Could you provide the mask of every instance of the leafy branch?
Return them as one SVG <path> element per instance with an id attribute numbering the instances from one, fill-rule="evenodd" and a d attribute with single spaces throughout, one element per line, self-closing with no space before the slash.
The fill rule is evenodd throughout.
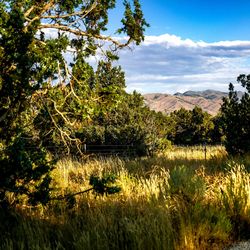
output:
<path id="1" fill-rule="evenodd" d="M 94 175 L 91 175 L 89 183 L 92 187 L 88 189 L 74 193 L 71 193 L 52 198 L 49 200 L 65 200 L 72 208 L 75 204 L 76 200 L 75 201 L 75 196 L 83 194 L 92 191 L 97 195 L 110 195 L 121 192 L 121 187 L 114 185 L 117 179 L 115 175 L 111 174 L 110 174 L 103 177 L 99 177 Z"/>

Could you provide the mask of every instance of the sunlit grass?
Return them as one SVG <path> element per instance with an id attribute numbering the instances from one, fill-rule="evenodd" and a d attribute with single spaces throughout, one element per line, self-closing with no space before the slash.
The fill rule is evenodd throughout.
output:
<path id="1" fill-rule="evenodd" d="M 188 160 L 205 160 L 205 159 L 209 160 L 215 158 L 215 157 L 220 158 L 225 156 L 226 154 L 225 148 L 222 146 L 196 146 L 190 147 L 184 146 L 182 147 L 174 147 L 171 149 L 167 150 L 164 154 L 168 159 L 179 160 L 183 159 Z"/>
<path id="2" fill-rule="evenodd" d="M 250 234 L 250 176 L 246 166 L 250 163 L 249 158 L 232 160 L 228 158 L 223 147 L 208 147 L 205 159 L 203 146 L 194 148 L 176 148 L 163 154 L 148 158 L 128 159 L 122 159 L 115 157 L 94 159 L 86 161 L 66 158 L 59 161 L 53 173 L 53 197 L 81 191 L 90 188 L 89 179 L 92 174 L 99 176 L 112 173 L 117 176 L 117 185 L 121 187 L 121 193 L 108 196 L 99 196 L 91 192 L 76 196 L 76 202 L 73 207 L 66 201 L 53 200 L 45 207 L 40 206 L 35 208 L 27 206 L 23 200 L 20 204 L 17 211 L 2 216 L 0 221 L 12 221 L 13 226 L 0 226 L 1 230 L 6 229 L 0 238 L 0 249 L 144 249 L 221 249 L 235 240 L 248 238 Z"/>

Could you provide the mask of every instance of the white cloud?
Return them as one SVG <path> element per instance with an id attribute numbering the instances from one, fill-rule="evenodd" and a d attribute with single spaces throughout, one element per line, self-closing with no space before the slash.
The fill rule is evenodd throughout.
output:
<path id="1" fill-rule="evenodd" d="M 210 43 L 203 41 L 194 41 L 190 39 L 184 39 L 178 36 L 169 34 L 165 34 L 157 36 L 146 36 L 144 42 L 139 46 L 132 46 L 132 49 L 125 49 L 120 52 L 120 63 L 126 74 L 127 91 L 131 91 L 136 90 L 142 93 L 157 92 L 174 93 L 189 90 L 196 90 L 213 89 L 227 91 L 229 82 L 233 82 L 239 88 L 239 84 L 237 85 L 236 80 L 237 76 L 243 73 L 250 74 L 250 41 L 242 41 L 238 40 L 232 41 L 221 41 Z M 45 29 L 46 38 L 55 38 L 57 35 L 57 30 L 53 29 Z M 102 58 L 99 52 L 97 55 L 89 58 L 90 64 L 96 66 L 97 62 Z M 72 60 L 72 50 L 70 54 L 68 51 L 65 55 L 67 61 Z M 119 41 L 123 41 L 124 37 L 116 37 Z"/>
<path id="2" fill-rule="evenodd" d="M 193 41 L 190 39 L 183 39 L 177 36 L 168 34 L 157 36 L 146 36 L 144 41 L 141 45 L 130 50 L 121 50 L 119 63 L 121 64 L 126 74 L 127 90 L 131 91 L 135 89 L 142 93 L 157 92 L 161 92 L 174 93 L 178 91 L 212 89 L 227 91 L 229 82 L 235 83 L 237 76 L 242 73 L 250 73 L 250 41 L 221 41 L 212 43 L 208 43 L 203 41 Z"/>
<path id="3" fill-rule="evenodd" d="M 175 35 L 167 34 L 162 34 L 164 35 L 154 36 L 146 36 L 146 40 L 142 44 L 147 46 L 155 44 L 160 44 L 167 47 L 167 48 L 174 47 L 182 47 L 180 46 L 197 48 L 214 47 L 230 48 L 237 47 L 242 47 L 242 48 L 250 46 L 250 41 L 242 41 L 238 40 L 232 41 L 221 41 L 217 42 L 209 43 L 202 41 L 194 41 L 190 39 L 183 39 L 180 37 Z"/>
<path id="4" fill-rule="evenodd" d="M 154 44 L 160 44 L 166 46 L 167 48 L 172 47 L 184 46 L 191 47 L 195 47 L 196 45 L 196 43 L 189 39 L 182 40 L 180 37 L 173 35 L 167 34 L 163 34 L 165 35 L 155 36 L 147 36 L 143 44 L 147 46 Z"/>

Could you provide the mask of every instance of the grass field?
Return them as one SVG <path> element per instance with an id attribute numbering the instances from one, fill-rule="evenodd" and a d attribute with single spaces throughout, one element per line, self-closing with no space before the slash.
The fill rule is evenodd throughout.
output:
<path id="1" fill-rule="evenodd" d="M 102 177 L 113 173 L 117 178 L 115 185 L 120 187 L 121 191 L 117 194 L 100 196 L 90 192 L 75 196 L 75 204 L 69 201 L 53 200 L 45 207 L 40 206 L 34 207 L 28 206 L 23 198 L 15 210 L 0 214 L 0 245 L 1 249 L 105 249 L 222 249 L 236 241 L 250 238 L 250 157 L 238 158 L 229 158 L 223 147 L 207 147 L 206 158 L 203 147 L 190 147 L 188 148 L 174 148 L 162 154 L 151 158 L 121 159 L 117 157 L 86 160 L 63 159 L 58 162 L 53 174 L 53 196 L 57 196 L 82 191 L 90 188 L 88 180 L 92 174 Z M 9 200 L 13 199 L 10 194 Z"/>

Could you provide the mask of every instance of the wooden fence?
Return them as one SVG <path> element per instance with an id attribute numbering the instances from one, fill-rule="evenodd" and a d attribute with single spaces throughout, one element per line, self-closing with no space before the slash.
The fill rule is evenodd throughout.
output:
<path id="1" fill-rule="evenodd" d="M 136 153 L 136 149 L 134 145 L 93 145 L 85 144 L 84 143 L 82 152 L 86 154 L 108 155 L 130 156 L 135 155 Z"/>

